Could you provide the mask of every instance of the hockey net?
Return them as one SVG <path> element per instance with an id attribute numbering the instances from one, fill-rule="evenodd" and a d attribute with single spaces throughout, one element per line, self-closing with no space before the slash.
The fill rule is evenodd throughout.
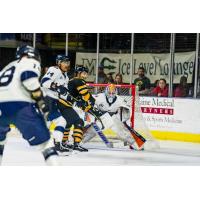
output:
<path id="1" fill-rule="evenodd" d="M 129 123 L 131 127 L 139 133 L 147 140 L 156 142 L 155 138 L 152 135 L 147 125 L 144 120 L 140 105 L 139 94 L 136 86 L 134 85 L 128 85 L 122 84 L 124 85 L 115 85 L 117 90 L 117 95 L 124 99 L 129 106 L 130 108 L 130 119 Z M 105 90 L 105 88 L 110 84 L 100 84 L 88 83 L 89 88 L 91 93 L 98 96 L 99 93 L 103 93 Z M 108 137 L 109 139 L 110 135 L 108 134 L 106 134 Z M 111 138 L 114 139 L 114 137 L 112 134 Z"/>

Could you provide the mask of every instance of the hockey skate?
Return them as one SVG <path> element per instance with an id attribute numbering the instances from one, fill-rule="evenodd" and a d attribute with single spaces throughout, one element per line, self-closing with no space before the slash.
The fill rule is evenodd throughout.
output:
<path id="1" fill-rule="evenodd" d="M 58 154 L 58 155 L 63 156 L 68 156 L 72 151 L 67 147 L 62 145 L 62 143 L 58 142 L 53 143 L 55 144 L 55 148 Z"/>
<path id="2" fill-rule="evenodd" d="M 73 146 L 73 151 L 78 152 L 88 152 L 88 149 L 84 148 L 85 147 L 80 146 L 80 144 L 75 142 Z"/>
<path id="3" fill-rule="evenodd" d="M 66 142 L 62 142 L 62 146 L 71 150 L 73 149 L 74 145 L 69 143 L 68 141 Z"/>

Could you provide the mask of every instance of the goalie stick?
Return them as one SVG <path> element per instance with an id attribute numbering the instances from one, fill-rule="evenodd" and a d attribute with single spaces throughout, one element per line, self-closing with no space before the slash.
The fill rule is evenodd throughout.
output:
<path id="1" fill-rule="evenodd" d="M 99 136 L 103 141 L 106 145 L 107 147 L 112 148 L 113 148 L 113 143 L 109 141 L 108 140 L 102 131 L 101 129 L 100 131 L 100 129 L 95 122 L 94 124 L 93 122 L 93 126 L 95 130 L 98 134 Z"/>
<path id="2" fill-rule="evenodd" d="M 123 122 L 123 123 L 127 129 L 128 129 L 135 140 L 139 148 L 141 148 L 146 141 L 146 139 L 140 134 L 132 128 L 129 126 L 128 125 L 126 122 Z"/>
<path id="3" fill-rule="evenodd" d="M 141 148 L 146 141 L 146 139 L 140 134 L 131 127 L 125 122 L 122 123 L 125 125 L 125 126 L 130 132 L 132 136 L 135 140 L 139 148 Z M 120 119 L 122 122 L 122 112 L 123 108 L 121 106 L 120 111 Z M 131 145 L 130 148 L 130 149 L 134 149 Z"/>

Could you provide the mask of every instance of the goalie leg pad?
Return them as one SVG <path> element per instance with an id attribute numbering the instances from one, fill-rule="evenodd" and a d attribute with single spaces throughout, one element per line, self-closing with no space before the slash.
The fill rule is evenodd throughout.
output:
<path id="1" fill-rule="evenodd" d="M 135 141 L 133 137 L 132 137 L 130 133 L 127 129 L 128 128 L 125 128 L 124 124 L 118 119 L 116 115 L 114 115 L 113 114 L 112 119 L 114 122 L 114 126 L 110 128 L 118 135 L 119 138 L 125 142 L 126 142 L 130 145 L 134 145 L 135 148 L 139 148 L 136 146 L 135 145 Z"/>
<path id="2" fill-rule="evenodd" d="M 96 132 L 93 126 L 90 126 L 84 133 L 84 137 L 82 141 L 82 143 L 84 143 L 88 142 L 93 138 L 96 136 Z"/>
<path id="3" fill-rule="evenodd" d="M 115 125 L 113 120 L 109 113 L 104 113 L 106 114 L 103 114 L 100 118 L 103 124 L 105 129 L 110 129 Z M 98 127 L 101 127 L 101 125 L 98 120 L 96 123 Z"/>
<path id="4" fill-rule="evenodd" d="M 100 117 L 105 128 L 105 129 L 109 129 L 113 130 L 122 141 L 126 142 L 131 145 L 134 145 L 136 149 L 137 148 L 139 147 L 135 146 L 135 142 L 134 138 L 130 135 L 130 133 L 124 126 L 122 122 L 118 119 L 116 115 L 114 115 L 111 117 L 109 113 L 106 113 Z M 99 124 L 100 123 L 97 123 L 97 127 Z"/>

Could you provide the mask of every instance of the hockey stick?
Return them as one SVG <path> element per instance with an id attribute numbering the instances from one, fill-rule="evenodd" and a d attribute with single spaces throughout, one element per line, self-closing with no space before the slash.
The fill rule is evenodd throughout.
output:
<path id="1" fill-rule="evenodd" d="M 94 110 L 89 110 L 88 113 L 89 113 L 93 116 L 94 116 L 96 120 L 98 120 L 101 124 L 102 128 L 100 129 L 104 129 L 105 127 L 100 117 L 96 115 L 93 111 Z"/>
<path id="2" fill-rule="evenodd" d="M 103 141 L 106 145 L 107 147 L 112 148 L 113 148 L 113 143 L 108 141 L 108 140 L 104 134 L 97 125 L 96 123 L 93 123 L 93 126 L 95 130 L 98 134 L 99 136 Z"/>
<path id="3" fill-rule="evenodd" d="M 123 122 L 123 123 L 127 129 L 128 129 L 135 140 L 139 148 L 143 146 L 143 145 L 146 141 L 146 139 L 140 134 L 132 128 L 129 126 L 128 126 L 126 122 Z"/>

